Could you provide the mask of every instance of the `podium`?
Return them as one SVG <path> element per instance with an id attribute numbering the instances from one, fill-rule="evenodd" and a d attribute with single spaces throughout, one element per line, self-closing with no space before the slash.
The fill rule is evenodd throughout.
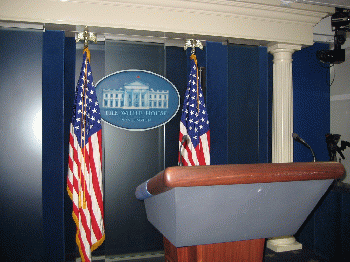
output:
<path id="1" fill-rule="evenodd" d="M 285 235 L 294 235 L 325 193 L 334 180 L 340 178 L 346 173 L 342 164 L 335 162 L 313 162 L 307 163 L 240 164 L 236 165 L 223 165 L 184 167 L 177 166 L 168 168 L 137 187 L 135 194 L 137 198 L 144 201 L 148 221 L 164 235 L 164 241 L 165 257 L 167 262 L 179 262 L 240 261 L 259 262 L 263 261 L 265 238 L 277 237 Z"/>

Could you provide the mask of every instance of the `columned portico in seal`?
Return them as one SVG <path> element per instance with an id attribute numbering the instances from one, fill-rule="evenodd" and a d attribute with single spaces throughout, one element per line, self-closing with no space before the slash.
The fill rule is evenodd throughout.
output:
<path id="1" fill-rule="evenodd" d="M 295 45 L 279 43 L 268 45 L 268 52 L 274 55 L 273 66 L 273 96 L 272 129 L 272 163 L 284 163 L 293 162 L 293 140 L 292 136 L 293 130 L 293 93 L 292 70 L 292 53 L 301 49 L 301 45 Z M 301 249 L 302 245 L 296 241 L 294 237 L 290 236 L 284 236 L 282 237 L 274 238 L 267 241 L 267 247 L 277 252 L 289 251 L 294 250 Z"/>

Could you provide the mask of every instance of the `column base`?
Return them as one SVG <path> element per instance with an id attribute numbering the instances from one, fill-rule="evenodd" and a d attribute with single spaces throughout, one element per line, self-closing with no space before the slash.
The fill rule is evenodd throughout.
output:
<path id="1" fill-rule="evenodd" d="M 283 236 L 285 237 L 280 237 L 269 239 L 266 244 L 266 247 L 275 252 L 285 252 L 289 251 L 298 250 L 302 249 L 302 244 L 296 241 L 294 237 L 292 236 Z"/>

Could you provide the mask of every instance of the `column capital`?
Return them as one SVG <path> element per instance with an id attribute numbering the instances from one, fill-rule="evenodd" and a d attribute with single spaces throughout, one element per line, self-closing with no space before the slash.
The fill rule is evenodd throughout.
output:
<path id="1" fill-rule="evenodd" d="M 301 50 L 301 45 L 292 44 L 278 43 L 271 43 L 267 45 L 268 49 L 268 52 L 274 54 L 274 53 L 283 52 L 290 52 L 291 54 L 297 51 Z"/>

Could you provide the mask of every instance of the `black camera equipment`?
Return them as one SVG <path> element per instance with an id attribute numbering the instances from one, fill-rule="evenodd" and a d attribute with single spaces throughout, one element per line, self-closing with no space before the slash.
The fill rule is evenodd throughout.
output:
<path id="1" fill-rule="evenodd" d="M 345 158 L 342 152 L 343 151 L 348 147 L 350 147 L 350 142 L 346 141 L 341 141 L 341 145 L 339 148 L 338 145 L 337 145 L 340 139 L 341 135 L 337 134 L 326 134 L 326 139 L 327 147 L 330 159 L 328 160 L 333 161 L 337 161 L 337 155 L 336 157 L 337 152 L 340 156 L 342 158 L 340 159 L 339 160 L 340 163 L 341 159 L 345 159 Z"/>
<path id="2" fill-rule="evenodd" d="M 334 50 L 318 50 L 316 54 L 318 60 L 324 63 L 335 64 L 339 64 L 345 61 L 345 50 L 340 47 L 345 43 L 346 39 L 346 32 L 350 32 L 350 10 L 341 8 L 336 8 L 336 12 L 332 15 L 331 20 L 332 31 L 334 31 Z"/>

